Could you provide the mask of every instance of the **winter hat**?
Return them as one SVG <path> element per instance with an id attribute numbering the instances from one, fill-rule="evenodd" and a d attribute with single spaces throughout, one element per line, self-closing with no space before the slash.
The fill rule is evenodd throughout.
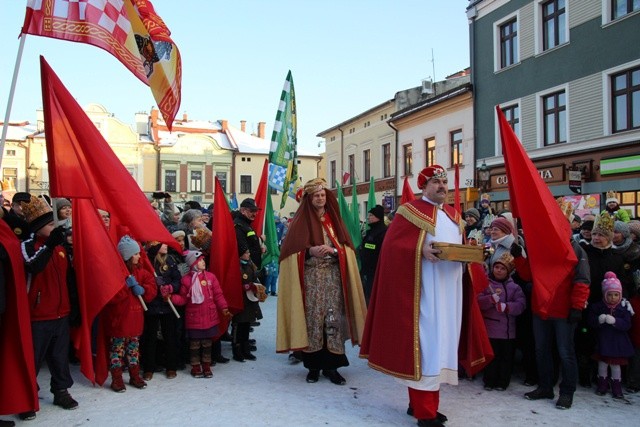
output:
<path id="1" fill-rule="evenodd" d="M 422 189 L 431 178 L 447 179 L 447 172 L 442 166 L 435 164 L 432 165 L 425 168 L 419 173 L 417 182 L 418 188 Z"/>
<path id="2" fill-rule="evenodd" d="M 615 191 L 611 190 L 606 192 L 606 199 L 605 204 L 607 204 L 611 202 L 615 202 L 615 203 L 619 204 L 619 200 L 617 199 Z"/>
<path id="3" fill-rule="evenodd" d="M 586 230 L 590 231 L 592 230 L 594 225 L 594 221 L 589 220 L 585 220 L 581 225 L 580 229 L 582 230 Z"/>
<path id="4" fill-rule="evenodd" d="M 375 206 L 367 212 L 371 213 L 374 216 L 380 220 L 384 220 L 384 208 L 380 205 L 375 205 Z"/>
<path id="5" fill-rule="evenodd" d="M 51 208 L 44 199 L 36 197 L 31 195 L 29 202 L 21 201 L 20 204 L 22 208 L 22 212 L 24 215 L 26 220 L 30 227 L 30 230 L 35 233 L 43 227 L 53 221 L 53 213 Z"/>
<path id="6" fill-rule="evenodd" d="M 238 255 L 241 256 L 248 250 L 249 250 L 249 248 L 247 244 L 243 242 L 239 242 L 238 245 Z"/>
<path id="7" fill-rule="evenodd" d="M 59 210 L 65 207 L 71 207 L 71 203 L 68 199 L 64 198 L 58 198 L 54 199 L 54 202 L 57 210 Z"/>
<path id="8" fill-rule="evenodd" d="M 262 209 L 257 206 L 257 205 L 254 199 L 252 198 L 246 198 L 241 202 L 240 207 L 242 208 L 246 208 L 252 211 L 257 211 Z"/>
<path id="9" fill-rule="evenodd" d="M 30 194 L 26 192 L 16 192 L 13 196 L 11 200 L 12 203 L 29 202 L 31 198 Z"/>
<path id="10" fill-rule="evenodd" d="M 495 262 L 494 260 L 494 265 L 497 263 L 504 265 L 507 269 L 509 274 L 511 274 L 515 267 L 514 259 L 512 255 L 508 252 L 504 252 Z"/>
<path id="11" fill-rule="evenodd" d="M 480 202 L 481 204 L 485 202 L 488 203 L 490 203 L 490 197 L 488 193 L 483 193 L 482 195 L 481 193 Z"/>
<path id="12" fill-rule="evenodd" d="M 513 227 L 512 222 L 507 219 L 502 217 L 498 217 L 500 218 L 496 218 L 491 224 L 490 227 L 493 228 L 497 228 L 507 235 L 512 234 L 513 234 Z"/>
<path id="13" fill-rule="evenodd" d="M 203 256 L 202 252 L 198 251 L 193 251 L 189 250 L 191 251 L 186 251 L 182 254 L 184 255 L 186 264 L 190 267 L 188 268 L 193 269 L 197 263 Z"/>
<path id="14" fill-rule="evenodd" d="M 636 240 L 640 240 L 640 221 L 634 220 L 633 220 L 628 223 L 630 233 L 636 236 Z"/>
<path id="15" fill-rule="evenodd" d="M 614 224 L 614 232 L 616 232 L 622 234 L 623 238 L 626 239 L 630 237 L 630 229 L 628 224 L 624 222 L 620 221 L 615 221 Z"/>
<path id="16" fill-rule="evenodd" d="M 172 233 L 172 235 L 176 240 L 179 237 L 185 237 L 186 235 L 186 233 L 182 230 L 177 230 Z"/>
<path id="17" fill-rule="evenodd" d="M 199 210 L 202 208 L 199 202 L 195 201 L 189 201 L 185 203 L 185 209 L 191 210 L 189 209 L 195 209 Z"/>
<path id="18" fill-rule="evenodd" d="M 613 219 L 610 217 L 608 213 L 604 212 L 598 217 L 597 217 L 592 230 L 592 233 L 596 234 L 596 233 L 607 237 L 610 242 L 613 238 L 614 223 Z"/>
<path id="19" fill-rule="evenodd" d="M 468 216 L 474 217 L 476 221 L 479 221 L 480 219 L 480 214 L 477 208 L 469 208 L 464 214 L 465 217 Z"/>
<path id="20" fill-rule="evenodd" d="M 138 243 L 128 235 L 124 235 L 120 240 L 117 246 L 118 251 L 124 260 L 124 261 L 128 261 L 130 259 L 136 254 L 140 252 L 140 247 Z"/>
<path id="21" fill-rule="evenodd" d="M 609 271 L 604 274 L 604 279 L 602 282 L 602 291 L 603 297 L 606 297 L 607 293 L 616 291 L 622 293 L 622 288 L 621 283 L 614 272 Z"/>

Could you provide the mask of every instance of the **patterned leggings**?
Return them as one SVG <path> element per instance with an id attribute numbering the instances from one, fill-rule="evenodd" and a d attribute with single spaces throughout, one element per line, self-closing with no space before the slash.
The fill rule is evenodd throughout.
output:
<path id="1" fill-rule="evenodd" d="M 212 361 L 212 341 L 211 337 L 206 339 L 191 339 L 189 343 L 190 359 L 190 365 L 199 365 L 201 362 L 210 364 Z"/>
<path id="2" fill-rule="evenodd" d="M 110 341 L 110 369 L 122 368 L 126 353 L 127 362 L 128 366 L 137 365 L 139 364 L 139 336 L 133 337 L 112 337 Z"/>

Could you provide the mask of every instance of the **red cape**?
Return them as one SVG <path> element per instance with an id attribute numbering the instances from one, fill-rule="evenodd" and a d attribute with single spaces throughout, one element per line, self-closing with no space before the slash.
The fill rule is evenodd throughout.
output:
<path id="1" fill-rule="evenodd" d="M 393 376 L 405 379 L 419 380 L 422 374 L 416 370 L 419 365 L 420 350 L 418 329 L 420 288 L 421 256 L 421 247 L 418 248 L 420 228 L 413 222 L 421 222 L 420 226 L 427 229 L 435 225 L 435 207 L 420 198 L 402 206 L 389 227 L 381 252 L 375 278 L 360 352 L 360 356 L 368 359 L 371 367 Z M 467 337 L 486 336 L 486 329 L 482 335 L 484 324 L 480 315 L 479 323 L 473 309 L 474 293 L 470 286 L 464 285 L 465 293 L 470 294 L 470 299 L 465 295 L 463 309 L 469 311 L 463 317 L 461 340 L 465 337 L 464 345 L 459 346 L 466 354 L 459 354 L 459 360 L 464 361 L 482 359 L 484 345 L 477 347 L 477 340 L 467 340 Z M 459 213 L 446 204 L 443 209 L 452 220 L 459 225 L 461 220 Z M 401 210 L 405 207 L 418 214 L 411 216 L 412 222 L 403 216 Z M 474 362 L 474 366 L 485 366 Z"/>
<path id="2" fill-rule="evenodd" d="M 0 220 L 0 242 L 8 254 L 9 258 L 7 263 L 1 267 L 5 279 L 6 293 L 6 312 L 1 316 L 0 329 L 0 366 L 3 367 L 0 377 L 0 414 L 12 414 L 39 410 L 38 393 L 36 386 L 36 379 L 30 317 L 27 298 L 26 283 L 24 272 L 24 265 L 21 254 L 20 242 L 10 228 L 4 221 Z"/>

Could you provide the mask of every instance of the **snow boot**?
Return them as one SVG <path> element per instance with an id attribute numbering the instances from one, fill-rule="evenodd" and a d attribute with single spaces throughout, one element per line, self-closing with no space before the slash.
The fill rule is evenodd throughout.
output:
<path id="1" fill-rule="evenodd" d="M 209 363 L 203 362 L 202 365 L 203 377 L 206 378 L 212 378 L 213 374 L 212 375 L 211 364 Z"/>
<path id="2" fill-rule="evenodd" d="M 112 382 L 110 387 L 114 391 L 120 393 L 126 391 L 126 387 L 123 380 L 122 373 L 122 368 L 113 368 L 111 370 Z"/>
<path id="3" fill-rule="evenodd" d="M 195 378 L 203 378 L 203 372 L 202 368 L 200 364 L 193 364 L 191 370 L 191 375 Z"/>
<path id="4" fill-rule="evenodd" d="M 232 348 L 233 360 L 240 362 L 244 362 L 245 358 L 243 353 L 241 349 L 241 344 L 237 343 L 234 343 Z"/>
<path id="5" fill-rule="evenodd" d="M 244 357 L 245 360 L 255 361 L 257 359 L 256 356 L 251 353 L 251 348 L 250 344 L 246 341 L 242 343 L 242 353 Z"/>
<path id="6" fill-rule="evenodd" d="M 608 390 L 608 378 L 607 378 L 599 376 L 597 378 L 597 383 L 596 394 L 600 396 L 601 396 L 605 395 Z"/>
<path id="7" fill-rule="evenodd" d="M 611 385 L 611 389 L 613 398 L 618 399 L 624 399 L 622 388 L 621 380 L 619 379 L 613 379 Z"/>
<path id="8" fill-rule="evenodd" d="M 53 403 L 54 405 L 62 407 L 63 409 L 70 410 L 76 409 L 78 406 L 78 402 L 73 399 L 66 388 L 61 390 L 57 390 L 53 391 L 54 396 Z"/>
<path id="9" fill-rule="evenodd" d="M 145 381 L 140 377 L 140 369 L 139 365 L 130 365 L 129 368 L 130 379 L 129 384 L 139 389 L 143 389 L 147 387 L 147 385 Z"/>

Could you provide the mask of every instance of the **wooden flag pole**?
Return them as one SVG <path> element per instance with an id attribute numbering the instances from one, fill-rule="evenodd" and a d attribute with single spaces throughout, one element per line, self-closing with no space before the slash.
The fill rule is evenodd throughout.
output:
<path id="1" fill-rule="evenodd" d="M 26 37 L 26 34 L 21 34 L 19 46 L 13 74 L 12 81 L 8 98 L 6 111 L 0 139 L 0 166 L 2 163 L 5 144 L 9 123 L 11 110 L 17 82 L 17 78 L 19 70 Z"/>

